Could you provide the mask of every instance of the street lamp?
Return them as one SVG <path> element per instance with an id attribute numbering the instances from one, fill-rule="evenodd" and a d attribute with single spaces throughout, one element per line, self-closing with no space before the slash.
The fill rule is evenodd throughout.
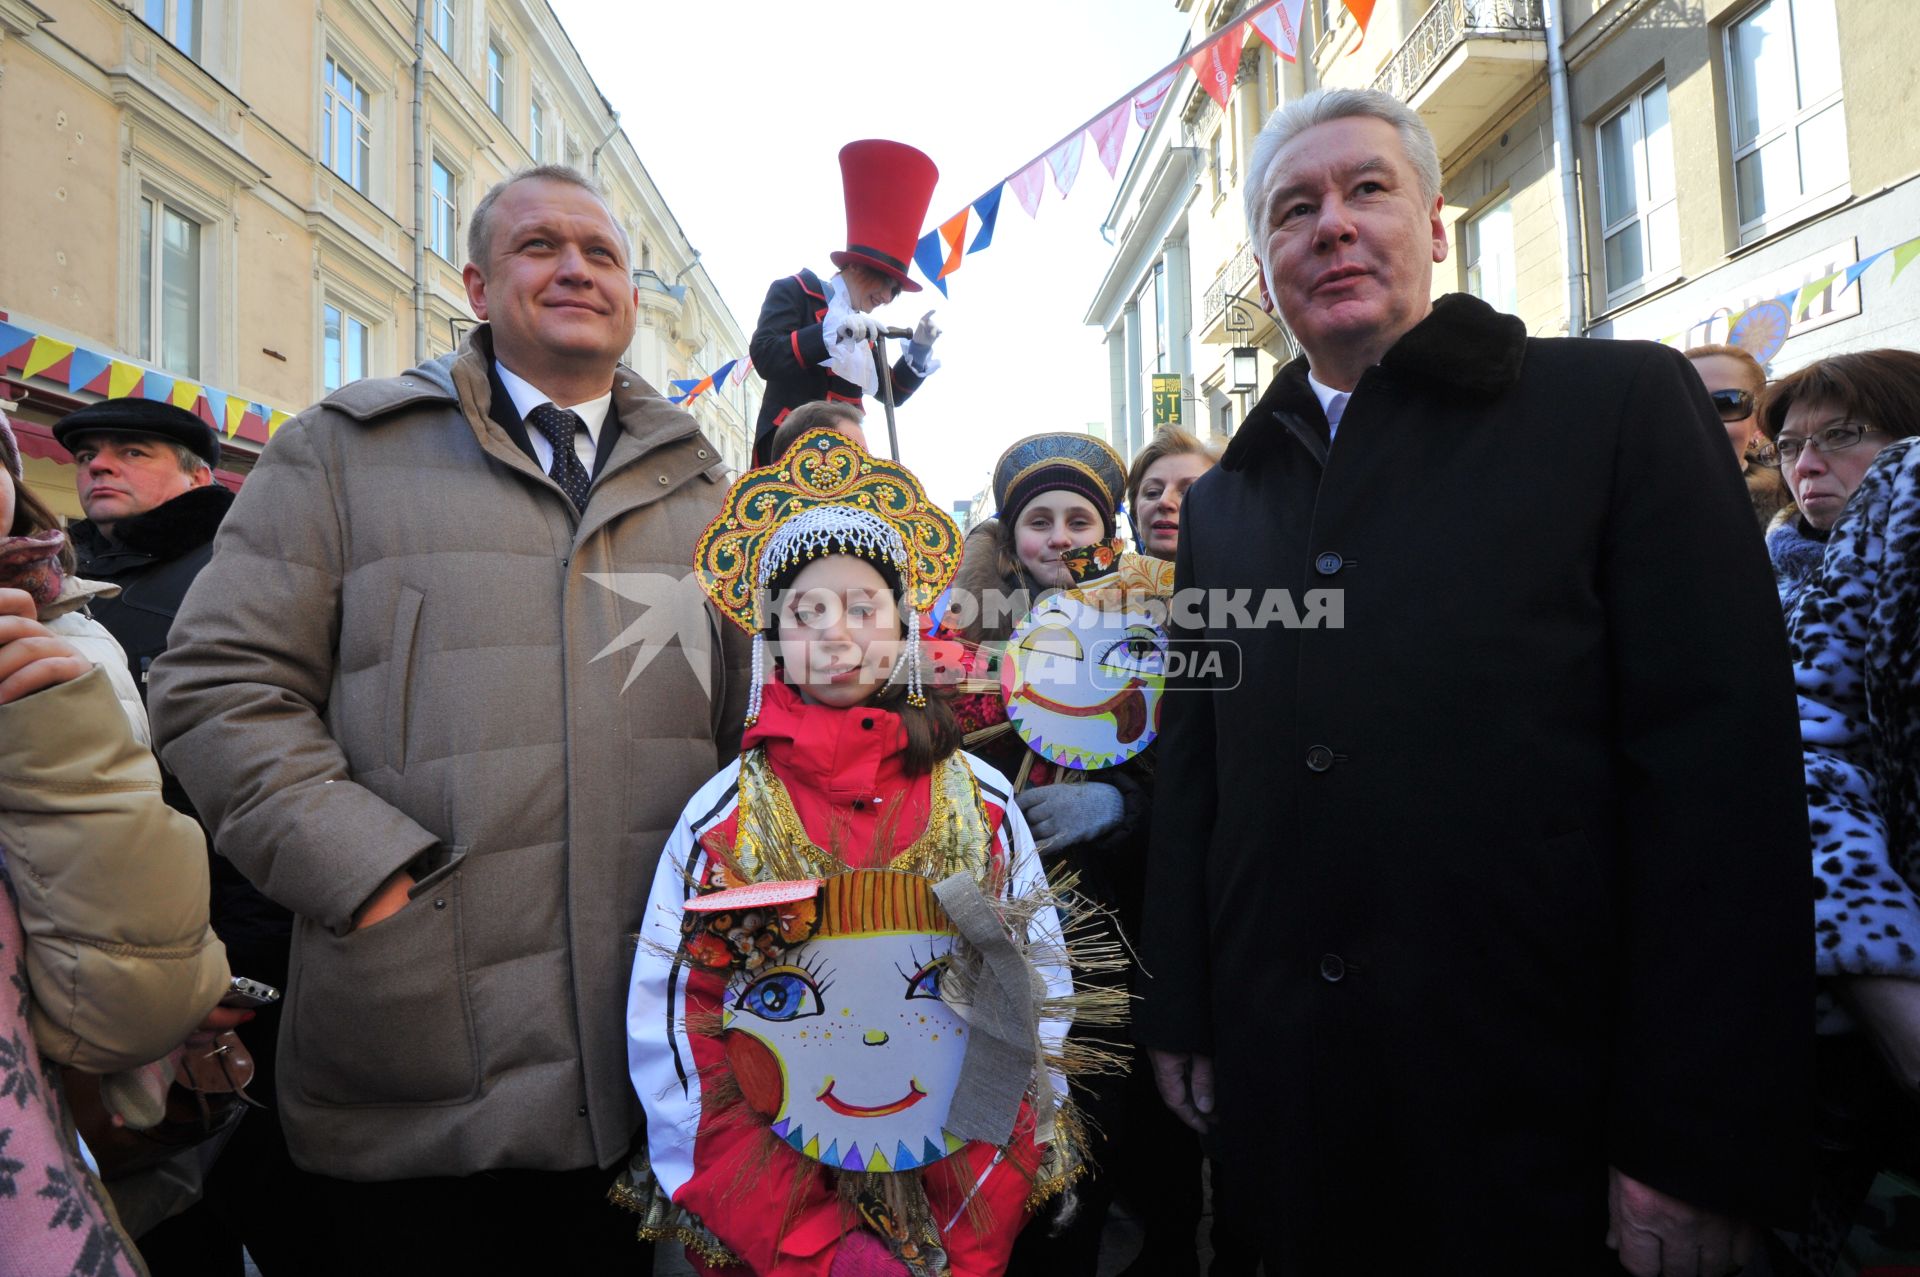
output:
<path id="1" fill-rule="evenodd" d="M 1230 349 L 1229 356 L 1230 388 L 1236 394 L 1256 391 L 1258 387 L 1258 348 L 1250 346 L 1237 346 Z"/>

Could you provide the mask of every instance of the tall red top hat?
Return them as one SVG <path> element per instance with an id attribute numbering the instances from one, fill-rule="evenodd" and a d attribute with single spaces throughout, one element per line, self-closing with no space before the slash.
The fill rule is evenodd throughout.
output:
<path id="1" fill-rule="evenodd" d="M 921 291 L 907 273 L 939 172 L 931 159 L 919 150 L 899 142 L 875 139 L 851 142 L 839 152 L 848 225 L 847 250 L 830 254 L 834 266 L 843 268 L 853 261 L 885 273 L 907 291 Z"/>

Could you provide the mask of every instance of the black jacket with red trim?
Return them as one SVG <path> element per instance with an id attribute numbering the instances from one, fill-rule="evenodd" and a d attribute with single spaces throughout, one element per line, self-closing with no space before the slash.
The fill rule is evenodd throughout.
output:
<path id="1" fill-rule="evenodd" d="M 806 269 L 775 281 L 769 289 L 749 346 L 753 366 L 766 382 L 766 391 L 756 426 L 754 465 L 766 464 L 771 437 L 788 413 L 803 403 L 827 398 L 862 405 L 862 389 L 823 366 L 828 356 L 820 322 L 827 308 L 826 287 L 816 274 Z M 895 404 L 904 403 L 920 385 L 922 378 L 911 369 L 904 356 L 893 363 L 892 374 Z"/>

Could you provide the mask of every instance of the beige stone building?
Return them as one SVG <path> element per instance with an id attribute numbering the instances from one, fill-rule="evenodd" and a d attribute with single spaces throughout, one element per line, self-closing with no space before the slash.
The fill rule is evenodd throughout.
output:
<path id="1" fill-rule="evenodd" d="M 321 0 L 0 0 L 0 166 L 9 192 L 0 207 L 0 396 L 11 402 L 29 453 L 29 480 L 65 512 L 76 513 L 70 470 L 43 428 L 73 407 L 147 378 L 144 385 L 233 428 L 226 468 L 243 475 L 277 421 L 355 377 L 392 374 L 451 348 L 471 320 L 460 275 L 468 210 L 494 180 L 535 162 L 563 162 L 599 176 L 633 243 L 641 322 L 627 361 L 656 386 L 703 374 L 745 350 L 745 337 L 545 0 L 324 0 Z M 753 377 L 702 396 L 691 408 L 732 465 L 745 465 L 760 387 Z M 31 333 L 44 357 L 6 349 Z M 76 355 L 36 369 L 71 345 Z"/>
<path id="2" fill-rule="evenodd" d="M 1920 43 L 1920 5 L 1907 0 L 1378 0 L 1364 38 L 1342 0 L 1304 0 L 1298 61 L 1280 62 L 1260 41 L 1249 41 L 1228 111 L 1221 111 L 1185 71 L 1172 90 L 1182 114 L 1161 117 L 1133 162 L 1107 220 L 1116 256 L 1086 318 L 1107 331 L 1113 366 L 1113 442 L 1126 454 L 1151 435 L 1151 372 L 1183 374 L 1185 425 L 1228 434 L 1293 345 L 1259 307 L 1257 274 L 1241 207 L 1244 156 L 1260 121 L 1277 101 L 1317 87 L 1377 86 L 1414 105 L 1440 147 L 1451 254 L 1435 271 L 1435 292 L 1471 291 L 1522 317 L 1533 334 L 1662 339 L 1681 346 L 1727 340 L 1730 323 L 1749 317 L 1738 336 L 1756 344 L 1774 327 L 1770 364 L 1776 375 L 1828 353 L 1884 345 L 1920 346 L 1920 272 L 1895 284 L 1890 259 L 1873 260 L 1850 282 L 1845 272 L 1920 231 L 1920 134 L 1904 126 L 1920 73 L 1906 52 Z M 1195 41 L 1249 9 L 1241 0 L 1173 0 L 1192 15 Z M 1555 46 L 1564 75 L 1556 113 Z M 1799 289 L 1839 275 L 1803 299 Z M 1776 297 L 1786 305 L 1749 311 Z"/>

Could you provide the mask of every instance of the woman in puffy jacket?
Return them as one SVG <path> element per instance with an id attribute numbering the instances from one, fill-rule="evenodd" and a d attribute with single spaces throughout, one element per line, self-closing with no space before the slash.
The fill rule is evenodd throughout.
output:
<path id="1" fill-rule="evenodd" d="M 0 1175 L 13 1191 L 0 1194 L 0 1277 L 58 1271 L 145 1272 L 81 1153 L 63 1093 L 63 1070 L 113 1075 L 165 1056 L 199 1026 L 222 1027 L 210 1017 L 229 980 L 223 949 L 208 927 L 206 854 L 199 827 L 161 802 L 159 766 L 135 732 L 136 720 L 116 692 L 112 676 L 125 660 L 103 654 L 97 663 L 58 630 L 87 630 L 62 618 L 78 616 L 62 561 L 57 523 L 21 482 L 21 462 L 10 430 L 0 417 L 0 677 L 0 972 L 21 996 L 0 997 L 0 1098 Z"/>

